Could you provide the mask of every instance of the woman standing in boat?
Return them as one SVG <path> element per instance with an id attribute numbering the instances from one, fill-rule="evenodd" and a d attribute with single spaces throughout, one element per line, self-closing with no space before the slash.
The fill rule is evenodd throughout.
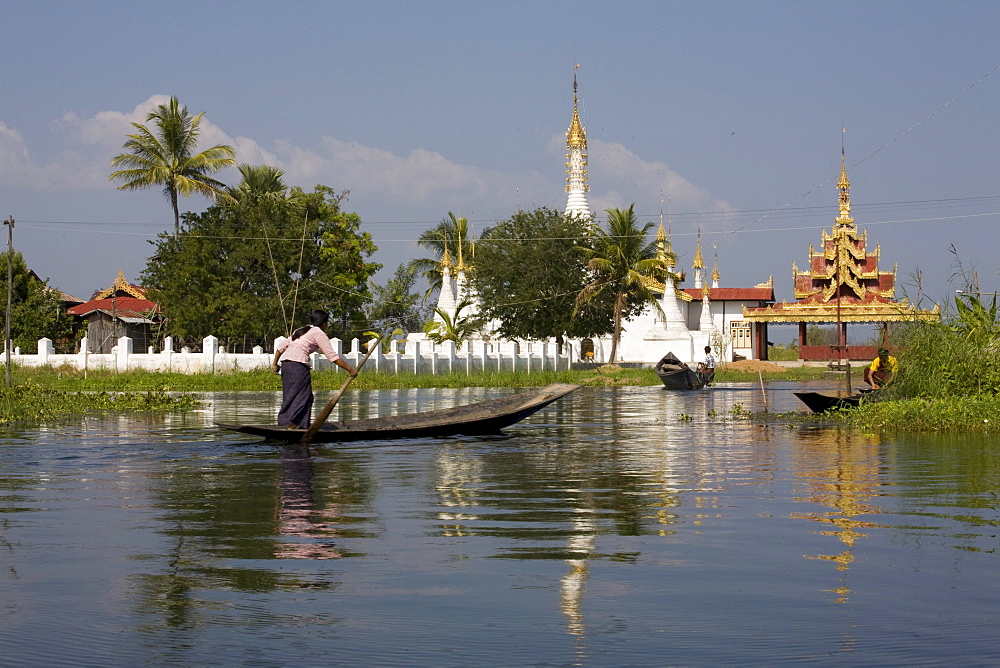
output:
<path id="1" fill-rule="evenodd" d="M 283 395 L 282 404 L 278 416 L 278 425 L 293 429 L 297 428 L 306 429 L 310 426 L 312 408 L 314 397 L 311 384 L 310 354 L 318 350 L 331 362 L 345 370 L 354 378 L 357 374 L 357 370 L 335 352 L 325 330 L 329 320 L 329 315 L 326 311 L 316 310 L 310 314 L 310 324 L 297 329 L 276 347 L 272 368 L 274 372 L 281 374 Z"/>

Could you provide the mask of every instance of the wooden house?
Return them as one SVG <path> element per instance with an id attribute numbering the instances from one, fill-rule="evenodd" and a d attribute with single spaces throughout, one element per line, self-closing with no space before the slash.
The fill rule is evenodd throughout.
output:
<path id="1" fill-rule="evenodd" d="M 120 337 L 126 336 L 132 339 L 136 350 L 145 350 L 155 340 L 154 331 L 161 318 L 161 313 L 157 304 L 146 298 L 144 288 L 127 282 L 121 270 L 110 288 L 96 292 L 91 300 L 68 309 L 68 313 L 87 325 L 88 353 L 110 353 Z"/>

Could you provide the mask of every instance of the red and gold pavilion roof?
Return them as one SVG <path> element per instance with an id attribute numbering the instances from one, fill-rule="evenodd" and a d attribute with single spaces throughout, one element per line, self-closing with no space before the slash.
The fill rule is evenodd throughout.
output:
<path id="1" fill-rule="evenodd" d="M 859 235 L 850 212 L 850 185 L 843 156 L 839 182 L 839 215 L 830 234 L 823 230 L 821 247 L 818 251 L 810 245 L 808 270 L 800 271 L 793 262 L 794 295 L 797 301 L 791 303 L 783 302 L 761 307 L 744 307 L 743 314 L 745 319 L 752 322 L 885 322 L 940 318 L 940 308 L 936 305 L 932 311 L 920 311 L 905 299 L 895 300 L 896 266 L 891 272 L 879 270 L 880 246 L 870 253 L 866 249 L 867 231 Z"/>

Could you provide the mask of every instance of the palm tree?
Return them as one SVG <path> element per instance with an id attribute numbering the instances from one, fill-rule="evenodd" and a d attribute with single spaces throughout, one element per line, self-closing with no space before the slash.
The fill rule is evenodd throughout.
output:
<path id="1" fill-rule="evenodd" d="M 456 217 L 454 213 L 448 212 L 446 217 L 435 227 L 424 232 L 418 240 L 418 244 L 434 250 L 436 254 L 435 258 L 414 259 L 408 265 L 408 270 L 413 274 L 422 274 L 430 284 L 427 295 L 441 287 L 443 267 L 441 259 L 447 249 L 448 255 L 461 263 L 474 256 L 474 242 L 469 239 L 469 228 L 467 219 L 463 217 Z"/>
<path id="2" fill-rule="evenodd" d="M 577 311 L 595 297 L 610 292 L 613 297 L 613 313 L 614 323 L 612 344 L 609 361 L 614 361 L 621 336 L 623 314 L 630 302 L 638 301 L 652 303 L 657 310 L 661 311 L 657 298 L 650 288 L 650 283 L 666 279 L 666 269 L 663 258 L 659 256 L 656 242 L 647 242 L 646 235 L 653 225 L 652 221 L 639 230 L 632 205 L 626 210 L 608 208 L 607 232 L 596 228 L 592 246 L 583 250 L 589 257 L 586 267 L 593 277 L 576 298 Z"/>
<path id="3" fill-rule="evenodd" d="M 279 168 L 268 165 L 257 165 L 242 164 L 237 167 L 243 178 L 239 186 L 227 188 L 227 195 L 236 202 L 257 201 L 264 199 L 284 199 L 288 193 L 288 188 L 283 179 L 285 172 Z"/>
<path id="4" fill-rule="evenodd" d="M 125 167 L 110 174 L 109 180 L 122 182 L 119 190 L 137 190 L 159 185 L 173 208 L 176 239 L 179 235 L 178 193 L 187 197 L 194 193 L 202 194 L 214 200 L 223 193 L 225 185 L 207 175 L 235 163 L 235 150 L 229 145 L 217 145 L 195 154 L 203 113 L 191 117 L 186 107 L 180 106 L 176 97 L 171 97 L 169 103 L 159 105 L 147 115 L 147 122 L 155 121 L 154 131 L 139 123 L 132 123 L 137 133 L 128 135 L 123 147 L 127 152 L 111 158 L 111 167 Z"/>
<path id="5" fill-rule="evenodd" d="M 441 343 L 445 341 L 454 341 L 457 348 L 461 348 L 462 342 L 480 330 L 483 324 L 482 318 L 476 316 L 468 317 L 460 316 L 463 310 L 472 306 L 472 302 L 464 299 L 457 307 L 453 316 L 439 308 L 434 308 L 434 311 L 442 320 L 432 320 L 425 324 L 424 331 L 430 339 L 436 343 Z"/>

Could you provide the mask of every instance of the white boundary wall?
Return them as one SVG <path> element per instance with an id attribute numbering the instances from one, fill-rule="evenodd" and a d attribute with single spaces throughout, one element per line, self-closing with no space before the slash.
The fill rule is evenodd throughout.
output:
<path id="1" fill-rule="evenodd" d="M 405 352 L 399 352 L 399 341 L 391 341 L 389 353 L 374 352 L 368 360 L 365 369 L 391 374 L 470 373 L 480 371 L 511 371 L 534 372 L 567 370 L 577 356 L 572 344 L 564 345 L 564 354 L 558 355 L 556 343 L 532 341 L 468 341 L 458 350 L 452 341 L 436 344 L 429 340 L 416 337 L 405 344 Z M 140 370 L 185 373 L 215 373 L 270 368 L 274 352 L 266 353 L 260 345 L 247 354 L 228 353 L 219 349 L 218 339 L 212 335 L 203 340 L 202 352 L 192 352 L 186 347 L 175 353 L 171 336 L 165 339 L 163 350 L 156 353 L 151 346 L 146 353 L 135 353 L 131 338 L 121 337 L 110 354 L 88 353 L 86 337 L 81 342 L 81 352 L 73 354 L 55 354 L 52 340 L 45 338 L 38 340 L 38 354 L 21 354 L 18 347 L 12 352 L 11 361 L 22 366 L 68 366 L 79 370 L 92 369 Z M 352 340 L 350 350 L 345 353 L 342 340 L 331 339 L 335 351 L 356 366 L 365 355 L 358 339 Z M 319 353 L 311 355 L 313 368 L 320 370 L 335 366 Z M 275 340 L 275 347 L 282 341 L 282 337 Z"/>

